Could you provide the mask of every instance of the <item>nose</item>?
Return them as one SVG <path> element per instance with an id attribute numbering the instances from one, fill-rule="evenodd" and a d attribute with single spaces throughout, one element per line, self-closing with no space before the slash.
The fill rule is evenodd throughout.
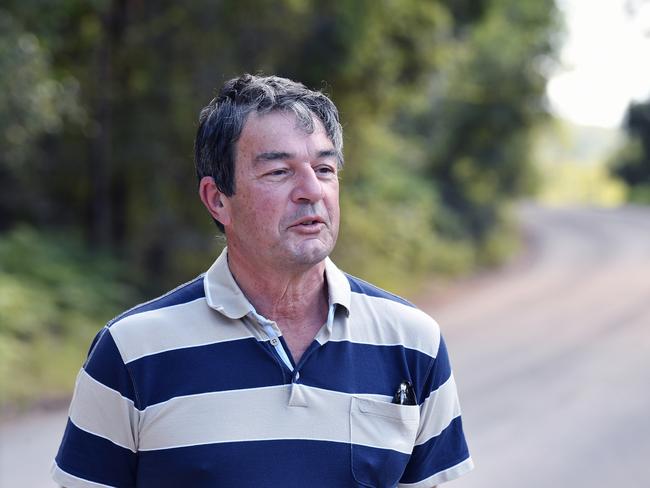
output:
<path id="1" fill-rule="evenodd" d="M 323 194 L 322 182 L 319 179 L 313 168 L 308 164 L 295 173 L 295 185 L 292 192 L 292 199 L 297 202 L 314 202 L 320 200 Z"/>

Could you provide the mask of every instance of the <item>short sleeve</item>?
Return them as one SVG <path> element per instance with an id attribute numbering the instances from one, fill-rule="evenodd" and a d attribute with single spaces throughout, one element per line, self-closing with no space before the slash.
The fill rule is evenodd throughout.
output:
<path id="1" fill-rule="evenodd" d="M 87 360 L 77 377 L 65 432 L 52 469 L 52 476 L 55 482 L 68 488 L 105 486 L 134 487 L 137 461 L 137 437 L 140 411 L 135 407 L 136 399 L 135 389 L 109 328 L 104 328 L 95 339 Z"/>
<path id="2" fill-rule="evenodd" d="M 420 403 L 420 424 L 414 448 L 408 464 L 400 481 L 399 487 L 426 488 L 454 479 L 473 469 L 473 463 L 469 453 L 463 430 L 457 391 L 445 343 L 441 336 L 437 355 L 433 360 L 423 389 L 425 393 Z"/>

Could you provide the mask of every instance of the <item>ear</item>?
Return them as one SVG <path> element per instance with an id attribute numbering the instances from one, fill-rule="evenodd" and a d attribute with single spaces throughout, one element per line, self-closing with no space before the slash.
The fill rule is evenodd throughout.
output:
<path id="1" fill-rule="evenodd" d="M 201 200 L 209 213 L 225 227 L 231 223 L 230 208 L 227 196 L 222 193 L 218 188 L 213 177 L 204 176 L 200 181 L 199 186 L 199 195 Z"/>

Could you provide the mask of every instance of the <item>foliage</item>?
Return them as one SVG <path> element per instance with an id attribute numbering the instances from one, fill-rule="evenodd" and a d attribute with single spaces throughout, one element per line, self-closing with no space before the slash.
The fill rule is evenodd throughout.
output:
<path id="1" fill-rule="evenodd" d="M 535 197 L 546 204 L 555 205 L 583 205 L 616 206 L 625 201 L 627 194 L 625 185 L 611 175 L 607 167 L 608 160 L 614 152 L 620 149 L 622 142 L 622 132 L 618 129 L 574 125 L 569 122 L 550 118 L 547 123 L 542 124 L 533 131 L 533 147 L 532 156 L 539 175 L 539 187 Z"/>
<path id="2" fill-rule="evenodd" d="M 28 227 L 19 227 L 0 238 L 0 374 L 3 394 L 0 398 L 0 409 L 34 401 L 67 395 L 72 386 L 75 373 L 83 362 L 84 354 L 94 334 L 127 303 L 135 300 L 134 288 L 126 284 L 120 275 L 117 263 L 114 259 L 84 251 L 82 244 L 69 236 L 44 235 Z"/>
<path id="3" fill-rule="evenodd" d="M 642 203 L 650 203 L 650 100 L 642 103 L 632 103 L 628 109 L 624 126 L 628 136 L 628 142 L 621 150 L 614 155 L 611 162 L 611 169 L 613 174 L 627 184 L 630 188 L 630 199 Z"/>
<path id="4" fill-rule="evenodd" d="M 62 129 L 65 117 L 78 118 L 82 116 L 77 100 L 78 84 L 70 78 L 59 81 L 54 80 L 51 73 L 52 67 L 46 50 L 35 35 L 23 30 L 13 17 L 0 9 L 0 90 L 4 94 L 0 99 L 0 112 L 3 116 L 0 120 L 0 156 L 4 164 L 24 164 L 31 146 L 38 141 L 38 137 L 45 133 L 57 133 Z"/>
<path id="5" fill-rule="evenodd" d="M 342 174 L 342 230 L 335 258 L 346 270 L 396 291 L 407 292 L 429 273 L 456 274 L 500 260 L 513 246 L 514 231 L 507 221 L 510 202 L 535 184 L 527 155 L 529 130 L 543 115 L 543 68 L 553 56 L 552 34 L 557 28 L 553 0 L 254 0 L 129 2 L 125 0 L 63 0 L 46 6 L 38 0 L 6 0 L 0 14 L 0 233 L 27 223 L 46 230 L 44 248 L 69 248 L 55 239 L 49 244 L 50 229 L 67 228 L 78 232 L 88 249 L 99 249 L 120 260 L 147 295 L 156 294 L 205 270 L 224 242 L 205 236 L 217 232 L 197 198 L 191 153 L 198 112 L 222 82 L 243 72 L 279 73 L 329 93 L 339 107 L 345 132 L 345 168 Z M 15 280 L 15 304 L 38 299 L 43 314 L 14 327 L 27 331 L 41 323 L 49 333 L 10 337 L 14 357 L 20 358 L 30 340 L 39 351 L 69 334 L 77 345 L 76 328 L 64 329 L 59 336 L 46 318 L 74 312 L 48 289 Z M 91 267 L 92 282 L 86 282 L 85 293 L 102 283 L 104 270 Z M 81 279 L 82 269 L 66 254 L 72 275 L 64 275 L 73 283 Z M 56 324 L 84 322 L 89 311 L 81 308 L 78 319 L 56 319 Z"/>
<path id="6" fill-rule="evenodd" d="M 81 227 L 88 242 L 117 252 L 144 276 L 155 292 L 205 268 L 215 248 L 203 238 L 211 225 L 197 199 L 187 198 L 195 191 L 190 158 L 196 114 L 219 82 L 241 72 L 274 72 L 301 80 L 313 88 L 326 87 L 338 104 L 346 130 L 346 165 L 343 190 L 347 200 L 347 235 L 360 235 L 355 215 L 361 214 L 377 228 L 390 228 L 393 239 L 424 249 L 428 242 L 437 242 L 438 252 L 423 251 L 406 260 L 395 255 L 392 267 L 405 270 L 466 269 L 502 221 L 504 204 L 530 187 L 531 171 L 526 161 L 527 131 L 541 112 L 543 78 L 538 67 L 551 52 L 550 33 L 555 27 L 553 1 L 484 0 L 472 2 L 402 0 L 317 2 L 312 0 L 228 0 L 216 4 L 204 0 L 181 6 L 176 2 L 145 3 L 63 0 L 46 16 L 38 15 L 37 2 L 9 1 L 3 16 L 39 46 L 44 84 L 79 87 L 65 107 L 77 105 L 76 116 L 58 126 L 56 135 L 42 129 L 39 144 L 21 144 L 21 149 L 36 148 L 17 176 L 3 179 L 17 188 L 29 186 L 33 195 L 18 190 L 10 202 L 0 200 L 5 226 L 24 221 Z M 391 188 L 376 177 L 377 137 L 385 137 L 400 148 L 413 147 L 405 163 L 397 151 L 384 152 L 382 165 L 405 193 L 397 198 L 381 193 Z M 386 262 L 386 242 L 364 243 L 368 259 Z M 468 240 L 460 257 L 442 250 L 450 240 L 458 244 Z M 345 248 L 337 253 L 358 272 L 374 267 L 345 257 Z M 366 195 L 378 200 L 368 215 Z M 400 205 L 387 203 L 408 196 Z M 405 208 L 418 210 L 405 218 Z M 381 277 L 380 285 L 393 285 Z"/>
<path id="7" fill-rule="evenodd" d="M 417 130 L 426 137 L 430 145 L 425 168 L 454 219 L 451 226 L 444 222 L 437 224 L 441 232 L 472 241 L 479 247 L 490 239 L 490 235 L 503 221 L 504 203 L 529 192 L 534 185 L 534 175 L 529 156 L 529 131 L 544 114 L 542 104 L 545 82 L 541 67 L 553 51 L 548 30 L 555 22 L 552 2 L 520 2 L 508 0 L 491 1 L 481 23 L 467 32 L 460 42 L 451 45 L 445 53 L 447 61 L 434 79 L 428 106 L 421 115 Z"/>
<path id="8" fill-rule="evenodd" d="M 341 195 L 342 218 L 340 235 L 334 258 L 343 269 L 351 270 L 374 283 L 387 283 L 404 294 L 413 291 L 432 270 L 445 276 L 456 275 L 467 271 L 474 262 L 474 249 L 463 241 L 452 241 L 426 224 L 440 218 L 441 206 L 432 196 L 432 192 L 427 181 L 401 169 L 419 158 L 418 149 L 402 139 L 375 127 L 372 132 L 366 128 L 365 134 L 370 140 L 364 142 L 373 165 L 365 166 L 363 176 L 353 185 L 347 183 L 347 168 L 341 173 L 345 189 Z M 355 191 L 346 191 L 352 185 Z"/>
<path id="9" fill-rule="evenodd" d="M 44 135 L 60 134 L 66 121 L 72 124 L 85 116 L 78 102 L 79 85 L 74 78 L 66 77 L 55 79 L 49 53 L 37 36 L 24 30 L 14 17 L 0 9 L 0 184 L 2 188 L 0 195 L 0 230 L 10 222 L 25 217 L 21 204 L 24 200 L 24 188 L 30 185 L 35 171 L 41 166 L 33 161 L 43 154 L 37 144 Z"/>

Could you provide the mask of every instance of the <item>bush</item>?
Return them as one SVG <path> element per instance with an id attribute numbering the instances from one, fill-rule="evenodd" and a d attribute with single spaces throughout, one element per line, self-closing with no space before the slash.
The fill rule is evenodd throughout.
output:
<path id="1" fill-rule="evenodd" d="M 27 227 L 20 227 L 0 237 L 0 353 L 0 382 L 3 392 L 0 402 L 0 409 L 23 408 L 35 402 L 68 396 L 72 389 L 75 375 L 83 361 L 92 337 L 110 318 L 124 308 L 127 302 L 136 302 L 137 292 L 123 278 L 124 274 L 116 260 L 108 256 L 85 251 L 79 239 L 68 236 L 46 234 Z"/>

